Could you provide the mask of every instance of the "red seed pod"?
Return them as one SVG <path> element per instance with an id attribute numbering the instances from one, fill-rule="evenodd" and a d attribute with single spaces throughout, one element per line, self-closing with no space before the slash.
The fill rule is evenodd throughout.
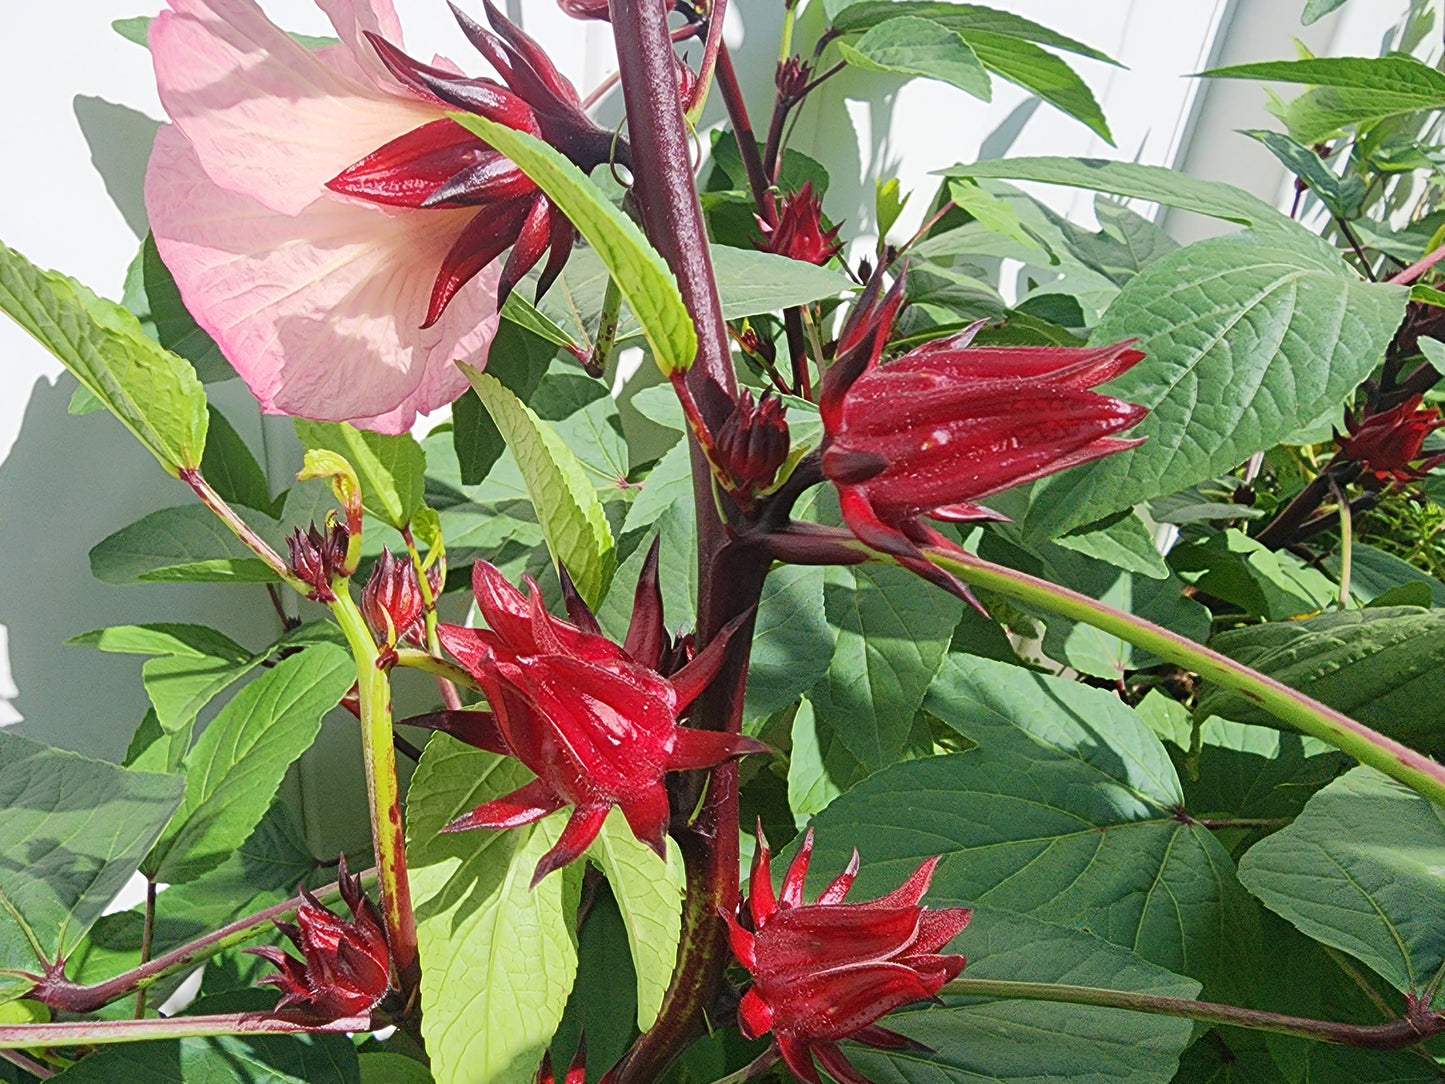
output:
<path id="1" fill-rule="evenodd" d="M 739 1024 L 748 1039 L 773 1033 L 782 1058 L 794 1075 L 810 1084 L 821 1084 L 814 1058 L 839 1084 L 867 1084 L 836 1045 L 844 1039 L 886 1049 L 918 1048 L 914 1042 L 875 1023 L 901 1005 L 933 997 L 965 968 L 965 957 L 938 953 L 969 924 L 973 912 L 962 907 L 933 911 L 921 905 L 939 859 L 929 859 L 898 889 L 878 901 L 844 904 L 860 865 L 856 850 L 846 870 L 811 904 L 803 903 L 803 888 L 814 842 L 811 828 L 789 869 L 779 894 L 774 894 L 768 846 L 760 827 L 746 910 L 752 930 L 745 929 L 732 914 L 724 912 L 734 953 L 754 979 L 739 1006 Z"/>
<path id="2" fill-rule="evenodd" d="M 361 890 L 360 877 L 349 874 L 343 854 L 339 863 L 338 880 L 342 896 L 354 918 L 347 922 L 305 890 L 295 923 L 275 923 L 303 955 L 301 960 L 277 947 L 263 947 L 243 950 L 277 965 L 278 973 L 261 978 L 257 983 L 277 986 L 284 994 L 277 1009 L 296 1008 L 323 1021 L 366 1014 L 372 1011 L 390 989 L 390 955 L 380 908 Z"/>
<path id="3" fill-rule="evenodd" d="M 871 547 L 895 556 L 904 566 L 971 601 L 967 588 L 924 558 L 919 546 L 954 547 L 952 542 L 922 521 L 924 517 L 953 522 L 999 518 L 975 501 L 1139 444 L 1113 437 L 1142 421 L 1147 409 L 1089 390 L 1123 374 L 1145 356 L 1128 342 L 1092 348 L 969 346 L 980 324 L 952 337 L 928 343 L 889 363 L 879 363 L 905 294 L 902 274 L 885 296 L 875 275 L 840 335 L 836 360 L 824 378 L 819 404 L 825 430 L 822 469 L 838 489 L 844 521 L 855 536 Z"/>
<path id="4" fill-rule="evenodd" d="M 1423 409 L 1423 396 L 1418 395 L 1389 410 L 1360 419 L 1346 417 L 1348 436 L 1339 440 L 1340 456 L 1359 462 L 1381 482 L 1391 481 L 1406 482 L 1417 479 L 1444 461 L 1445 456 L 1437 456 L 1421 462 L 1424 442 L 1431 433 L 1445 426 L 1439 408 Z"/>
<path id="5" fill-rule="evenodd" d="M 712 767 L 748 753 L 766 751 L 766 745 L 739 735 L 679 727 L 679 717 L 721 669 L 730 637 L 744 619 L 732 623 L 686 666 L 667 676 L 657 670 L 670 646 L 663 627 L 654 558 L 640 580 L 631 628 L 622 646 L 606 638 L 563 574 L 571 622 L 548 613 L 535 582 L 528 580 L 529 596 L 514 588 L 493 565 L 479 561 L 473 568 L 473 587 L 487 629 L 440 625 L 441 644 L 482 684 L 492 711 L 440 712 L 408 722 L 445 731 L 475 746 L 519 759 L 538 777 L 511 795 L 485 804 L 451 822 L 444 831 L 513 827 L 531 823 L 563 807 L 573 807 L 573 814 L 555 846 L 538 863 L 532 884 L 584 854 L 613 806 L 621 809 L 634 835 L 664 857 L 669 811 L 665 773 Z"/>

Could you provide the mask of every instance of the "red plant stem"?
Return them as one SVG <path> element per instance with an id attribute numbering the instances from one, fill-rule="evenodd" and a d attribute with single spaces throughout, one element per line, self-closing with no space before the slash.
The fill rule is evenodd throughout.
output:
<path id="1" fill-rule="evenodd" d="M 674 274 L 697 331 L 698 355 L 684 380 L 704 429 L 713 433 L 737 403 L 737 386 L 691 161 L 689 139 L 675 78 L 666 7 L 651 0 L 611 0 L 611 12 L 634 160 L 650 166 L 635 173 L 634 189 L 646 233 Z M 725 765 L 708 775 L 706 795 L 695 821 L 677 834 L 686 867 L 687 886 L 678 963 L 655 1025 L 640 1037 L 613 1072 L 616 1084 L 651 1084 L 708 1027 L 730 954 L 720 909 L 736 909 L 739 892 L 738 778 L 736 765 Z M 732 620 L 757 604 L 770 561 L 754 547 L 735 547 L 715 501 L 711 467 L 694 432 L 690 433 L 699 550 L 698 647 L 705 646 Z M 701 729 L 739 732 L 752 627 L 740 629 L 723 670 L 693 706 L 689 723 Z M 685 794 L 678 807 L 692 809 Z"/>
<path id="2" fill-rule="evenodd" d="M 1423 258 L 1387 280 L 1388 284 L 1401 285 L 1408 285 L 1414 283 L 1432 268 L 1445 259 L 1445 246 L 1441 246 L 1428 254 Z"/>
<path id="3" fill-rule="evenodd" d="M 56 1076 L 53 1071 L 21 1053 L 11 1050 L 0 1050 L 0 1057 L 40 1080 L 48 1080 Z"/>
<path id="4" fill-rule="evenodd" d="M 723 46 L 723 30 L 728 0 L 713 0 L 707 23 L 708 29 L 703 58 L 699 67 L 698 78 L 692 98 L 684 104 L 685 114 L 695 122 L 711 86 L 720 51 Z"/>
<path id="5" fill-rule="evenodd" d="M 717 71 L 718 85 L 723 98 L 747 175 L 748 182 L 760 215 L 771 227 L 778 224 L 776 200 L 766 173 L 729 50 L 724 45 L 719 58 Z"/>
<path id="6" fill-rule="evenodd" d="M 387 1022 L 367 1016 L 354 1016 L 323 1022 L 308 1019 L 298 1014 L 249 1012 L 229 1014 L 165 1017 L 135 1020 L 68 1021 L 56 1023 L 0 1026 L 0 1049 L 26 1049 L 98 1045 L 166 1039 L 246 1034 L 259 1035 L 365 1032 L 387 1026 Z"/>
<path id="7" fill-rule="evenodd" d="M 25 996 L 59 1010 L 74 1013 L 93 1012 L 147 987 L 160 979 L 192 968 L 198 963 L 254 936 L 278 920 L 292 915 L 304 900 L 298 897 L 243 918 L 122 974 L 100 983 L 89 985 L 76 984 L 61 977 L 45 978 Z M 325 904 L 340 899 L 339 885 L 332 884 L 313 894 Z M 367 879 L 374 877 L 374 870 L 362 875 Z"/>

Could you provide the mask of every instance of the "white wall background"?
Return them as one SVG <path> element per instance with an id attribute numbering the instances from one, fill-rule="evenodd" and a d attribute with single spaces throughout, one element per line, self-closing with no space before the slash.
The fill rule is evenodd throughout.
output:
<path id="1" fill-rule="evenodd" d="M 1092 155 L 1168 165 L 1234 183 L 1274 201 L 1289 183 L 1272 156 L 1234 129 L 1272 126 L 1261 88 L 1244 81 L 1205 86 L 1185 76 L 1213 64 L 1289 58 L 1298 37 L 1319 54 L 1376 56 L 1383 32 L 1403 15 L 1408 0 L 1357 0 L 1309 29 L 1297 22 L 1304 0 L 995 0 L 995 5 L 1030 17 L 1118 57 L 1124 69 L 1071 57 L 1093 88 L 1116 135 L 1117 148 L 1010 85 L 996 81 L 994 102 L 985 104 L 938 83 L 840 76 L 804 115 L 793 144 L 823 160 L 833 174 L 827 212 L 866 232 L 875 179 L 895 174 L 919 192 L 897 234 L 907 236 L 933 192 L 932 170 L 975 158 L 1035 154 Z M 86 554 L 97 541 L 152 509 L 186 502 L 189 491 L 167 480 L 124 430 L 103 414 L 74 419 L 65 412 L 75 382 L 17 328 L 0 319 L 0 723 L 17 722 L 31 737 L 117 759 L 146 707 L 138 659 L 62 646 L 67 637 L 106 625 L 163 620 L 214 623 L 244 643 L 259 647 L 275 634 L 275 619 L 260 588 L 110 587 L 92 580 Z M 0 237 L 42 266 L 59 268 L 115 298 L 145 227 L 140 182 L 160 112 L 146 51 L 113 33 L 110 20 L 153 12 L 158 0 L 3 0 L 6 31 L 0 45 Z M 612 70 L 609 29 L 565 19 L 550 0 L 508 0 L 508 6 L 585 90 Z M 733 0 L 736 17 L 728 31 L 758 125 L 766 124 L 781 0 Z M 441 0 L 395 0 L 413 55 L 443 52 L 470 70 L 481 69 Z M 212 396 L 263 456 L 265 431 L 242 386 L 211 386 Z M 275 21 L 298 32 L 330 33 L 323 15 L 307 0 L 262 0 Z M 1092 194 L 1040 189 L 1059 210 L 1090 222 Z M 354 739 L 341 722 L 311 765 L 354 758 Z M 1180 239 L 1202 236 L 1212 224 L 1170 220 Z M 306 789 L 328 786 L 314 774 Z"/>

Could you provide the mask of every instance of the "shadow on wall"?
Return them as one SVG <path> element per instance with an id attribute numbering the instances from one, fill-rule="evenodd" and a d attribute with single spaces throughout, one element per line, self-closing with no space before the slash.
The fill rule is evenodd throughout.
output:
<path id="1" fill-rule="evenodd" d="M 162 124 L 137 110 L 96 97 L 80 95 L 73 100 L 74 114 L 91 153 L 92 163 L 103 180 L 108 194 L 137 238 L 143 239 L 149 230 L 143 195 L 144 180 L 155 137 Z"/>

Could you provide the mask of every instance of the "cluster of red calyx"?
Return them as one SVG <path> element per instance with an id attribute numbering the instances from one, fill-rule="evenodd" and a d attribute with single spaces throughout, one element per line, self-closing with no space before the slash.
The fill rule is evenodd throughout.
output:
<path id="1" fill-rule="evenodd" d="M 523 172 L 497 151 L 453 121 L 436 120 L 390 142 L 327 182 L 332 191 L 382 205 L 415 208 L 480 208 L 448 253 L 436 279 L 423 327 L 434 325 L 458 290 L 511 247 L 500 277 L 499 306 L 519 282 L 551 250 L 537 285 L 540 297 L 563 270 L 576 238 L 573 225 Z M 586 117 L 575 88 L 557 69 L 540 46 L 486 0 L 485 11 L 495 34 L 452 7 L 464 33 L 505 81 L 466 77 L 415 60 L 373 33 L 366 36 L 394 76 L 419 94 L 460 111 L 469 112 L 546 141 L 587 173 L 616 154 L 625 158 L 626 146 Z"/>
<path id="2" fill-rule="evenodd" d="M 347 574 L 346 567 L 351 534 L 345 525 L 333 522 L 324 533 L 313 523 L 305 532 L 298 528 L 287 538 L 291 569 L 299 579 L 312 589 L 308 596 L 314 601 L 326 603 L 336 600 L 332 585 L 334 579 Z"/>
<path id="3" fill-rule="evenodd" d="M 1423 396 L 1417 395 L 1391 409 L 1359 419 L 1347 415 L 1346 422 L 1348 436 L 1339 440 L 1339 456 L 1358 462 L 1380 482 L 1407 482 L 1419 479 L 1435 467 L 1445 463 L 1445 453 L 1423 460 L 1423 445 L 1428 435 L 1445 427 L 1440 408 L 1423 409 Z"/>
<path id="4" fill-rule="evenodd" d="M 549 614 L 535 582 L 527 581 L 530 597 L 517 590 L 489 563 L 477 561 L 473 573 L 474 592 L 487 629 L 440 625 L 441 644 L 481 683 L 493 711 L 440 712 L 407 722 L 443 731 L 477 747 L 517 758 L 538 776 L 515 793 L 480 806 L 451 823 L 444 831 L 510 828 L 530 823 L 568 806 L 574 810 L 556 845 L 538 863 L 532 884 L 581 856 L 596 837 L 610 809 L 619 807 L 636 837 L 665 858 L 665 840 L 671 813 L 664 777 L 669 772 L 708 768 L 768 747 L 740 735 L 679 727 L 679 717 L 721 669 L 730 637 L 743 621 L 736 621 L 689 661 L 686 645 L 675 645 L 665 632 L 655 543 L 639 581 L 630 629 L 622 646 L 608 640 L 562 571 L 570 622 Z"/>
<path id="5" fill-rule="evenodd" d="M 759 246 L 762 250 L 819 266 L 825 264 L 842 250 L 843 244 L 838 239 L 841 223 L 828 230 L 823 230 L 821 200 L 808 181 L 796 194 L 781 201 L 778 224 L 773 227 L 760 217 L 758 221 L 765 238 Z"/>
<path id="6" fill-rule="evenodd" d="M 771 486 L 789 451 L 789 433 L 785 418 L 786 405 L 767 390 L 756 403 L 750 390 L 743 389 L 732 412 L 719 428 L 713 439 L 718 464 L 736 486 L 735 495 L 746 502 Z"/>
<path id="7" fill-rule="evenodd" d="M 370 1014 L 390 989 L 390 958 L 385 928 L 379 908 L 362 890 L 359 876 L 349 875 L 343 854 L 339 866 L 338 884 L 354 920 L 347 922 L 303 889 L 295 923 L 277 922 L 276 926 L 303 953 L 301 961 L 278 947 L 262 947 L 243 950 L 277 965 L 278 973 L 261 978 L 258 983 L 277 986 L 284 994 L 276 1009 L 293 1008 L 324 1021 Z"/>
<path id="8" fill-rule="evenodd" d="M 883 1016 L 904 1004 L 936 997 L 945 984 L 957 977 L 967 963 L 963 956 L 937 954 L 968 925 L 973 912 L 960 907 L 934 911 L 919 905 L 930 884 L 938 858 L 929 859 L 897 891 L 870 903 L 843 904 L 860 866 L 856 850 L 848 867 L 811 905 L 803 903 L 803 892 L 814 838 L 810 829 L 775 898 L 767 843 L 760 829 L 743 918 L 750 921 L 751 930 L 725 912 L 734 954 L 754 979 L 738 1008 L 742 1034 L 755 1039 L 772 1032 L 782 1058 L 794 1075 L 808 1084 L 821 1084 L 814 1058 L 840 1084 L 868 1084 L 842 1053 L 837 1043 L 848 1040 L 886 1049 L 919 1048 L 913 1041 L 876 1023 Z"/>
<path id="9" fill-rule="evenodd" d="M 922 518 L 956 522 L 1000 518 L 975 501 L 1134 446 L 1140 441 L 1113 439 L 1143 419 L 1147 409 L 1089 390 L 1124 373 L 1145 356 L 1128 342 L 1097 348 L 1033 347 L 970 347 L 979 324 L 954 337 L 928 343 L 889 363 L 880 364 L 891 328 L 906 296 L 902 273 L 885 296 L 875 274 L 840 335 L 836 360 L 825 376 L 819 403 L 825 431 L 821 469 L 838 489 L 844 521 L 855 536 L 869 546 L 894 556 L 901 564 L 971 601 L 967 588 L 924 558 L 919 546 L 956 547 Z"/>
<path id="10" fill-rule="evenodd" d="M 410 560 L 399 560 L 384 548 L 362 593 L 361 610 L 373 633 L 390 647 L 404 639 L 420 646 L 425 638 L 423 619 L 425 605 L 415 567 Z M 439 595 L 444 576 L 441 564 L 434 564 L 426 573 L 433 600 Z"/>

